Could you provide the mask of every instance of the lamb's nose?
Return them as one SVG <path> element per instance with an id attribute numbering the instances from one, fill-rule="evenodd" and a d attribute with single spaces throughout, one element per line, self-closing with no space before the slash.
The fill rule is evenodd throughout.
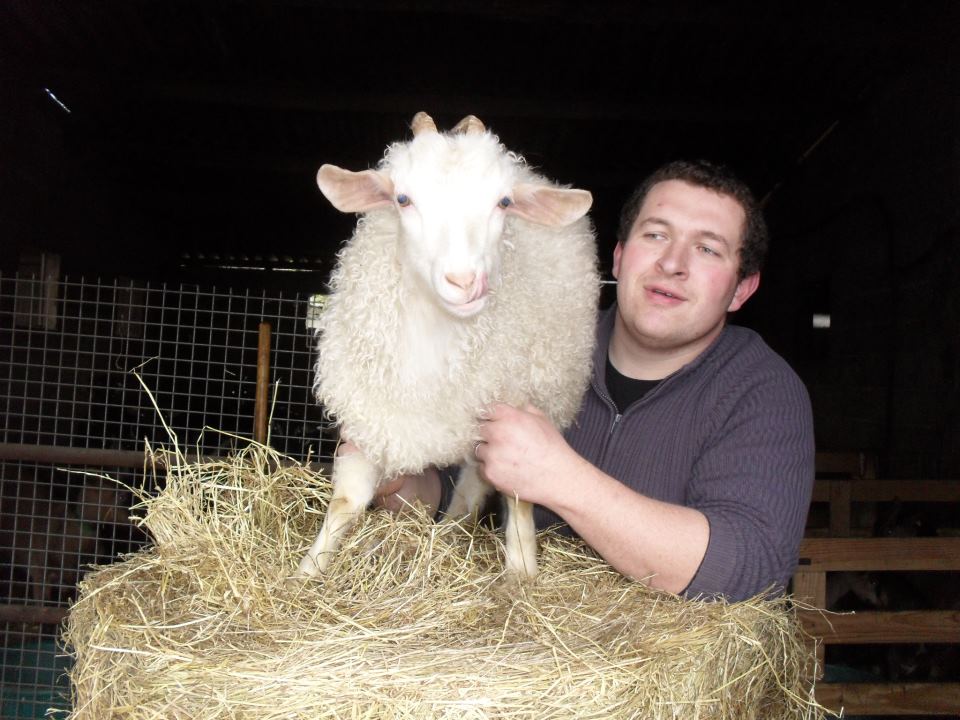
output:
<path id="1" fill-rule="evenodd" d="M 447 282 L 463 290 L 468 291 L 472 288 L 476 279 L 476 273 L 472 272 L 467 272 L 463 273 L 447 273 L 444 277 Z"/>

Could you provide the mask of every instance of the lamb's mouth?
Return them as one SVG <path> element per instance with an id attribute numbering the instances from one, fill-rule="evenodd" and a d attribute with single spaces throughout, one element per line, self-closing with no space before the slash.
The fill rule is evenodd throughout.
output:
<path id="1" fill-rule="evenodd" d="M 482 310 L 487 300 L 487 295 L 485 294 L 473 300 L 463 303 L 455 304 L 444 301 L 444 304 L 449 311 L 455 315 L 461 317 L 469 317 L 476 314 Z"/>

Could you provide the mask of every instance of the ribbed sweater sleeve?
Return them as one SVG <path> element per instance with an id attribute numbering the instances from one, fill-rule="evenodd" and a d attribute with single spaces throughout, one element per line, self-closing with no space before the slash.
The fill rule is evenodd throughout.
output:
<path id="1" fill-rule="evenodd" d="M 807 390 L 786 364 L 759 342 L 743 348 L 737 362 L 743 366 L 711 411 L 708 439 L 693 466 L 684 504 L 702 511 L 710 523 L 710 538 L 703 561 L 687 590 L 688 596 L 720 594 L 739 600 L 769 589 L 783 590 L 795 568 L 812 491 L 814 455 L 812 416 Z"/>
<path id="2" fill-rule="evenodd" d="M 814 440 L 810 402 L 804 385 L 788 365 L 752 331 L 729 325 L 700 357 L 671 376 L 619 415 L 607 392 L 603 372 L 615 308 L 600 320 L 593 378 L 577 420 L 565 435 L 573 448 L 601 470 L 640 493 L 656 499 L 695 508 L 707 517 L 711 532 L 704 559 L 686 591 L 687 596 L 723 596 L 736 601 L 769 589 L 783 591 L 794 569 L 813 485 Z M 539 526 L 562 523 L 560 517 L 540 507 L 535 511 Z M 589 488 L 584 488 L 584 502 L 589 502 Z"/>

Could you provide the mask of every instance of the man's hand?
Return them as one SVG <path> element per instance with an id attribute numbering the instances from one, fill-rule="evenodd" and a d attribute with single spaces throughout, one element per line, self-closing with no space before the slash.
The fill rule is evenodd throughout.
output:
<path id="1" fill-rule="evenodd" d="M 569 445 L 543 412 L 529 404 L 522 409 L 503 404 L 497 404 L 490 407 L 487 414 L 480 422 L 480 436 L 482 440 L 475 452 L 482 476 L 502 494 L 525 501 L 549 506 L 552 493 L 557 490 L 557 478 L 571 475 L 578 465 L 585 462 Z"/>
<path id="2" fill-rule="evenodd" d="M 680 592 L 688 585 L 704 556 L 709 538 L 709 522 L 698 510 L 651 499 L 629 488 L 592 465 L 569 446 L 561 434 L 538 409 L 528 406 L 521 409 L 499 404 L 491 407 L 480 425 L 481 442 L 475 451 L 482 475 L 501 493 L 547 507 L 562 517 L 579 536 L 617 570 L 626 575 L 672 592 Z"/>

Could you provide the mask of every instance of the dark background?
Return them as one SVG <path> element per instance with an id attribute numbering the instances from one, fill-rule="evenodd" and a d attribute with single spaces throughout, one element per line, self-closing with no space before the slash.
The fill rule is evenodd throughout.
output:
<path id="1" fill-rule="evenodd" d="M 313 176 L 324 161 L 359 170 L 377 163 L 387 143 L 405 137 L 413 113 L 425 109 L 445 128 L 471 112 L 548 176 L 592 191 L 603 266 L 609 268 L 618 206 L 641 177 L 668 159 L 705 157 L 732 165 L 764 199 L 774 242 L 760 290 L 735 320 L 758 329 L 796 368 L 812 391 L 820 449 L 876 450 L 887 477 L 960 477 L 960 110 L 957 41 L 959 2 L 744 3 L 656 2 L 376 2 L 226 2 L 5 0 L 0 6 L 0 271 L 26 269 L 37 252 L 59 254 L 62 274 L 321 291 L 338 246 L 348 237 L 354 219 L 335 212 L 318 193 Z M 830 330 L 813 330 L 813 313 L 830 314 Z"/>

